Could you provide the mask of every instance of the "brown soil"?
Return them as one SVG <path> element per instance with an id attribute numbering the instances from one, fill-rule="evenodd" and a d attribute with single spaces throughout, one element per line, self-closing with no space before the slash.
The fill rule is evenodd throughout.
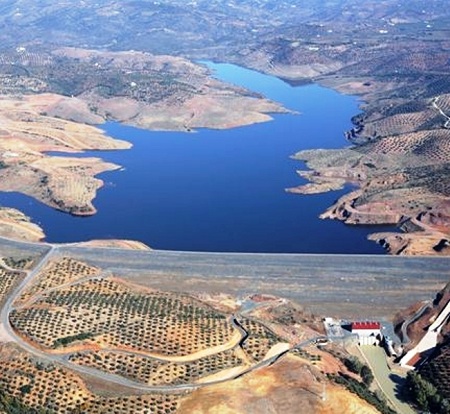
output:
<path id="1" fill-rule="evenodd" d="M 119 166 L 94 158 L 69 158 L 43 155 L 47 151 L 74 152 L 82 150 L 103 149 L 119 149 L 130 148 L 128 143 L 106 137 L 101 130 L 93 127 L 48 116 L 47 109 L 59 103 L 61 99 L 65 100 L 70 99 L 51 94 L 25 96 L 20 98 L 9 96 L 1 98 L 2 108 L 0 113 L 3 135 L 0 144 L 0 161 L 2 165 L 0 172 L 0 191 L 18 191 L 33 197 L 52 207 L 74 214 L 87 215 L 96 213 L 91 201 L 103 183 L 94 177 L 99 173 L 119 168 Z"/>
<path id="2" fill-rule="evenodd" d="M 362 145 L 340 150 L 322 150 L 302 151 L 294 157 L 306 161 L 311 171 L 299 172 L 301 176 L 308 178 L 311 183 L 287 190 L 296 193 L 306 194 L 317 193 L 342 188 L 345 183 L 350 182 L 360 188 L 343 196 L 320 217 L 341 220 L 348 224 L 387 224 L 400 225 L 409 234 L 374 234 L 370 238 L 379 242 L 392 254 L 417 255 L 450 255 L 449 243 L 450 237 L 450 203 L 448 199 L 448 180 L 447 165 L 450 160 L 450 151 L 448 147 L 448 131 L 444 130 L 412 132 L 382 138 Z"/>
<path id="3" fill-rule="evenodd" d="M 20 401 L 27 406 L 38 409 L 44 408 L 62 414 L 69 414 L 75 412 L 86 412 L 94 414 L 109 412 L 113 409 L 116 414 L 126 414 L 148 410 L 156 414 L 176 414 L 179 396 L 171 394 L 163 394 L 129 395 L 122 395 L 127 388 L 123 387 L 111 396 L 114 386 L 110 388 L 110 392 L 103 395 L 97 395 L 88 389 L 80 377 L 66 369 L 56 365 L 44 363 L 34 360 L 26 354 L 8 345 L 1 345 L 0 350 L 0 358 L 2 362 L 2 375 L 0 379 L 0 384 L 7 395 L 16 397 Z"/>
<path id="4" fill-rule="evenodd" d="M 326 382 L 326 400 L 322 401 L 322 381 L 326 381 L 319 371 L 294 357 L 287 357 L 273 366 L 258 370 L 239 379 L 222 384 L 208 387 L 194 392 L 182 401 L 178 412 L 182 414 L 269 414 L 281 412 L 297 414 L 301 406 L 301 412 L 306 414 L 311 413 L 340 413 L 344 414 L 377 413 L 377 411 L 352 393 Z"/>
<path id="5" fill-rule="evenodd" d="M 30 219 L 21 212 L 15 209 L 2 207 L 0 210 L 0 236 L 13 239 L 37 242 L 43 239 L 45 236 L 42 229 L 37 225 L 31 222 Z"/>
<path id="6" fill-rule="evenodd" d="M 151 55 L 147 53 L 130 51 L 124 52 L 104 52 L 72 48 L 63 48 L 53 52 L 58 55 L 78 59 L 101 66 L 106 64 L 110 68 L 120 68 L 124 71 L 139 69 L 143 84 L 135 83 L 140 93 L 137 97 L 132 88 L 125 96 L 102 96 L 94 88 L 81 94 L 77 114 L 85 113 L 87 103 L 89 108 L 95 108 L 95 116 L 114 120 L 143 128 L 155 130 L 177 130 L 190 131 L 197 128 L 207 128 L 224 129 L 268 121 L 272 118 L 267 114 L 286 111 L 283 107 L 260 96 L 248 93 L 245 89 L 227 84 L 210 77 L 207 69 L 180 57 Z M 179 86 L 166 85 L 164 91 L 156 81 L 159 77 L 174 78 Z M 150 88 L 145 76 L 150 76 L 152 83 Z M 66 115 L 72 116 L 65 106 Z"/>

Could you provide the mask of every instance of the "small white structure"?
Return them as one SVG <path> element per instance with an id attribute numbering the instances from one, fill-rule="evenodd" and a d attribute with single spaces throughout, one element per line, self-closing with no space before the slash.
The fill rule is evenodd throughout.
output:
<path id="1" fill-rule="evenodd" d="M 351 327 L 351 333 L 358 335 L 358 345 L 373 345 L 378 344 L 381 337 L 381 325 L 379 322 L 367 321 L 361 322 L 352 322 Z"/>
<path id="2" fill-rule="evenodd" d="M 388 336 L 385 336 L 384 345 L 385 350 L 387 355 L 393 357 L 397 357 L 398 355 L 396 351 L 395 352 L 394 344 L 393 340 Z"/>

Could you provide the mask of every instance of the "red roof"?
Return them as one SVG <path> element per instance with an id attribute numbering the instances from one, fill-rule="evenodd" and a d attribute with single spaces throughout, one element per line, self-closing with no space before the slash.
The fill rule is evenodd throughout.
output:
<path id="1" fill-rule="evenodd" d="M 417 367 L 421 361 L 422 359 L 422 354 L 420 353 L 418 353 L 412 357 L 407 363 L 408 366 L 413 366 Z"/>
<path id="2" fill-rule="evenodd" d="M 351 325 L 352 331 L 355 330 L 377 330 L 381 329 L 381 324 L 378 322 L 368 321 L 365 321 L 361 322 L 353 322 Z"/>

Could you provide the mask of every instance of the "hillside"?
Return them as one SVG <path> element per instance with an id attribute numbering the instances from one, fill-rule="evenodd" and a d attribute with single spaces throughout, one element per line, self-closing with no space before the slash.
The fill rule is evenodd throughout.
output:
<path id="1" fill-rule="evenodd" d="M 450 300 L 450 283 L 448 283 L 442 290 L 437 293 L 433 301 L 427 302 L 416 303 L 406 310 L 397 314 L 394 319 L 394 324 L 397 334 L 406 342 L 410 341 L 408 347 L 413 348 L 423 336 L 428 327 L 444 308 Z M 448 319 L 441 332 L 441 340 L 444 341 L 444 338 L 450 334 L 450 321 Z M 407 327 L 406 331 L 404 326 L 405 322 Z M 405 331 L 408 337 L 404 336 Z"/>
<path id="2" fill-rule="evenodd" d="M 8 257 L 1 265 L 4 282 L 2 292 L 0 359 L 3 371 L 0 381 L 6 399 L 26 411 L 70 414 L 79 412 L 124 414 L 143 411 L 158 414 L 187 413 L 248 413 L 269 414 L 275 412 L 297 413 L 300 404 L 306 413 L 376 413 L 378 408 L 389 414 L 393 413 L 358 373 L 351 373 L 345 362 L 351 357 L 345 348 L 336 344 L 320 344 L 317 340 L 324 337 L 320 318 L 287 300 L 267 295 L 252 295 L 239 300 L 231 295 L 204 292 L 186 293 L 159 290 L 118 277 L 113 268 L 97 266 L 61 253 L 58 247 L 53 246 L 42 255 Z"/>

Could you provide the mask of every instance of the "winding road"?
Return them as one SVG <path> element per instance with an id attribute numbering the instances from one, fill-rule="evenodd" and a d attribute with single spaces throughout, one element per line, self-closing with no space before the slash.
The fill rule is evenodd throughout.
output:
<path id="1" fill-rule="evenodd" d="M 431 300 L 425 302 L 419 310 L 413 314 L 410 318 L 405 320 L 402 324 L 401 328 L 402 338 L 402 344 L 406 345 L 410 343 L 411 342 L 407 332 L 408 327 L 422 316 L 426 310 L 430 308 L 432 303 Z"/>
<path id="2" fill-rule="evenodd" d="M 137 391 L 152 392 L 172 392 L 192 390 L 212 385 L 224 383 L 228 381 L 236 379 L 253 371 L 271 365 L 288 353 L 290 349 L 284 350 L 251 366 L 244 369 L 238 373 L 235 372 L 228 377 L 207 382 L 177 385 L 155 386 L 151 386 L 128 379 L 118 375 L 107 373 L 97 369 L 75 364 L 70 362 L 69 358 L 73 351 L 65 353 L 56 354 L 48 353 L 33 346 L 16 333 L 10 321 L 9 315 L 15 309 L 14 302 L 54 256 L 58 255 L 60 246 L 48 245 L 49 249 L 41 258 L 38 264 L 30 271 L 23 271 L 25 277 L 21 282 L 9 295 L 1 311 L 0 318 L 1 323 L 9 337 L 19 346 L 25 351 L 42 360 L 52 364 L 58 364 L 78 373 L 90 376 L 102 381 L 107 382 L 129 388 Z M 231 316 L 230 321 L 239 334 L 239 337 L 234 340 L 233 348 L 240 345 L 249 335 L 239 322 L 237 316 Z M 294 346 L 292 349 L 299 349 L 327 337 L 319 336 L 302 342 Z M 111 349 L 111 351 L 136 355 L 143 355 L 139 352 L 126 351 Z M 168 362 L 172 358 L 154 358 L 163 362 Z M 31 299 L 31 303 L 38 299 L 35 297 Z M 100 275 L 95 275 L 90 278 L 96 278 Z M 71 283 L 79 283 L 80 280 Z M 7 269 L 16 271 L 5 266 Z M 84 281 L 89 278 L 83 278 Z"/>
<path id="3" fill-rule="evenodd" d="M 445 323 L 450 317 L 450 299 L 446 305 L 439 314 L 433 323 L 428 327 L 427 331 L 418 344 L 412 349 L 400 360 L 400 365 L 404 367 L 410 367 L 409 363 L 411 362 L 416 355 L 426 353 L 432 350 L 437 346 L 438 340 L 441 330 Z"/>

